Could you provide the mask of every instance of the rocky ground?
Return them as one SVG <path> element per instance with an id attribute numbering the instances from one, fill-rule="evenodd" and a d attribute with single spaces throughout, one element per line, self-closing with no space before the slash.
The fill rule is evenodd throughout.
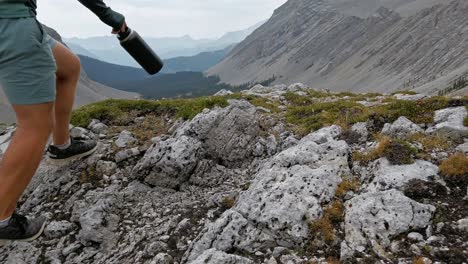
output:
<path id="1" fill-rule="evenodd" d="M 370 95 L 334 94 L 312 90 L 299 83 L 291 86 L 255 87 L 238 95 L 225 91 L 215 96 L 226 99 L 226 105 L 205 109 L 190 119 L 177 118 L 174 114 L 133 113 L 117 122 L 101 114 L 101 121 L 94 119 L 85 128 L 74 127 L 71 134 L 76 138 L 93 138 L 99 141 L 98 152 L 85 160 L 64 164 L 54 164 L 44 160 L 19 205 L 19 212 L 30 216 L 45 214 L 49 220 L 43 236 L 33 243 L 10 243 L 0 248 L 0 263 L 145 263 L 149 264 L 182 263 L 261 263 L 270 264 L 359 263 L 468 263 L 468 154 L 467 98 L 427 98 L 418 94 Z M 4 128 L 0 140 L 0 147 L 4 152 L 15 127 Z"/>

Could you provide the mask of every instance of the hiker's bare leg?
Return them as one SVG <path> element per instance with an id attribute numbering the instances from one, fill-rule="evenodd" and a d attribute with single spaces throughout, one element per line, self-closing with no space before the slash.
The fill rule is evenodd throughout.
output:
<path id="1" fill-rule="evenodd" d="M 54 145 L 62 145 L 67 143 L 69 139 L 69 125 L 77 86 L 80 74 L 80 62 L 78 57 L 67 48 L 58 42 L 52 49 L 56 61 L 57 69 L 56 94 L 55 111 L 54 109 L 55 123 L 53 132 L 54 140 Z"/>
<path id="2" fill-rule="evenodd" d="M 53 127 L 53 103 L 44 103 L 46 104 L 26 105 L 12 105 L 16 113 L 18 126 L 11 142 L 3 157 L 0 167 L 0 219 L 8 218 L 13 212 L 19 199 L 34 175 L 43 155 L 45 147 Z"/>

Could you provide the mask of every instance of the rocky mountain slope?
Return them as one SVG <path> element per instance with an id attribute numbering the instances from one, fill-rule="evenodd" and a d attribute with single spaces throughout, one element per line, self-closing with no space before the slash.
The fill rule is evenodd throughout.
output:
<path id="1" fill-rule="evenodd" d="M 77 107 L 85 105 L 91 103 L 111 98 L 129 99 L 133 99 L 140 96 L 138 94 L 134 93 L 127 92 L 115 89 L 109 87 L 93 81 L 89 79 L 85 71 L 82 68 L 80 79 L 77 90 L 77 93 L 75 101 L 75 106 Z M 9 104 L 7 99 L 2 91 L 0 91 L 0 123 L 9 123 L 15 121 L 15 115 Z M 46 27 L 46 30 L 50 36 L 57 40 L 61 42 L 62 40 L 59 34 L 54 30 L 50 28 Z"/>
<path id="2" fill-rule="evenodd" d="M 330 90 L 362 92 L 367 91 L 387 92 L 414 89 L 421 93 L 433 94 L 453 84 L 456 79 L 468 75 L 468 54 L 465 48 L 468 44 L 467 21 L 465 17 L 468 10 L 468 2 L 463 0 L 442 1 L 438 0 L 416 0 L 410 1 L 388 0 L 321 0 L 317 1 L 297 0 L 290 0 L 277 9 L 271 19 L 233 49 L 223 61 L 208 71 L 207 75 L 218 75 L 223 82 L 234 84 L 254 83 L 273 78 L 279 83 L 303 82 L 311 86 Z"/>
<path id="3" fill-rule="evenodd" d="M 44 236 L 32 243 L 9 243 L 0 248 L 0 263 L 119 263 L 270 264 L 351 263 L 465 263 L 468 258 L 468 126 L 468 98 L 427 97 L 419 94 L 397 94 L 393 95 L 334 93 L 313 90 L 301 84 L 266 87 L 258 85 L 238 94 L 223 91 L 212 97 L 182 100 L 142 101 L 110 100 L 79 109 L 74 113 L 73 122 L 72 136 L 79 138 L 93 138 L 99 141 L 98 152 L 86 159 L 67 164 L 52 164 L 44 160 L 20 203 L 20 212 L 32 215 L 46 214 L 49 220 Z M 1 137 L 0 148 L 5 149 L 14 128 L 7 128 Z"/>

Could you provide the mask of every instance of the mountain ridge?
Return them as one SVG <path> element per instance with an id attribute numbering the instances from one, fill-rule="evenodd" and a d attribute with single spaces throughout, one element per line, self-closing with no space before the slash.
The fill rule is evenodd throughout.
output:
<path id="1" fill-rule="evenodd" d="M 276 10 L 272 18 L 234 48 L 223 61 L 206 72 L 208 76 L 219 76 L 222 82 L 237 85 L 244 83 L 259 81 L 275 77 L 277 83 L 301 82 L 324 89 L 361 92 L 366 91 L 375 91 L 379 92 L 414 89 L 421 87 L 418 92 L 437 93 L 439 89 L 449 86 L 456 78 L 468 73 L 463 69 L 468 62 L 468 55 L 463 49 L 468 43 L 468 33 L 462 29 L 468 25 L 463 16 L 467 10 L 467 1 L 455 0 L 447 2 L 431 1 L 431 7 L 427 8 L 428 4 L 420 5 L 420 9 L 406 16 L 385 7 L 378 7 L 372 14 L 365 17 L 350 15 L 330 7 L 331 0 L 313 2 L 298 0 L 291 0 Z M 401 1 L 382 1 L 397 8 L 408 6 Z M 366 3 L 366 0 L 347 0 L 342 2 Z M 443 76 L 449 76 L 446 81 L 441 82 Z M 417 0 L 412 3 L 423 3 Z"/>
<path id="2" fill-rule="evenodd" d="M 145 41 L 156 51 L 161 58 L 165 59 L 169 59 L 177 57 L 190 56 L 194 56 L 203 52 L 210 52 L 223 50 L 232 45 L 240 42 L 254 30 L 264 22 L 262 21 L 246 29 L 232 32 L 228 32 L 215 39 L 194 39 L 188 35 L 177 37 L 156 38 L 152 37 L 145 37 Z M 89 52 L 96 55 L 100 59 L 112 63 L 128 66 L 138 66 L 130 56 L 120 47 L 119 43 L 114 37 L 108 36 L 99 36 L 101 37 L 81 38 L 73 38 L 65 39 L 65 42 L 75 44 L 85 49 Z M 80 53 L 80 49 L 76 49 L 76 53 Z"/>

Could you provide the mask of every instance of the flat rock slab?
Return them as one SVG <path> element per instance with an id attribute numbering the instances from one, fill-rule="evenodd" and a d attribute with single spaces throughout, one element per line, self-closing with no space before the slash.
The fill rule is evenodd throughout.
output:
<path id="1" fill-rule="evenodd" d="M 370 170 L 370 174 L 373 179 L 366 189 L 368 191 L 373 192 L 381 190 L 395 189 L 399 189 L 412 180 L 417 179 L 425 181 L 429 181 L 431 177 L 437 177 L 439 170 L 437 166 L 429 162 L 421 160 L 416 160 L 413 164 L 405 165 L 391 165 L 389 161 L 385 158 L 381 158 L 371 164 L 367 169 Z"/>
<path id="2" fill-rule="evenodd" d="M 434 206 L 419 203 L 407 197 L 401 192 L 397 190 L 389 190 L 370 193 L 364 193 L 350 200 L 345 203 L 346 212 L 345 221 L 345 240 L 342 244 L 341 255 L 342 259 L 347 259 L 353 256 L 355 252 L 364 252 L 371 246 L 381 252 L 380 248 L 387 248 L 390 244 L 390 240 L 393 236 L 413 230 L 427 227 L 431 222 L 432 216 L 436 209 Z"/>

